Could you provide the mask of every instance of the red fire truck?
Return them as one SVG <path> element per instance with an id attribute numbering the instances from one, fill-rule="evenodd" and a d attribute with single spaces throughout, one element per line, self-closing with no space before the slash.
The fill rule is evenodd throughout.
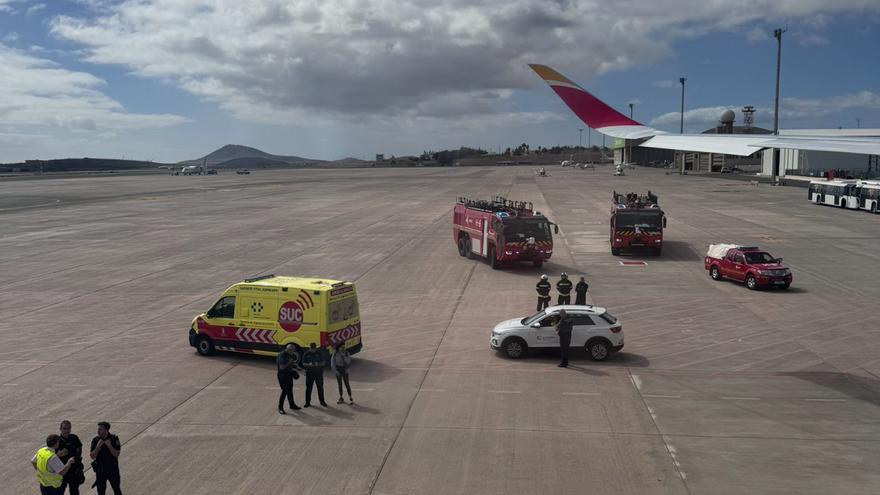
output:
<path id="1" fill-rule="evenodd" d="M 551 257 L 553 249 L 551 224 L 557 234 L 559 228 L 539 212 L 534 211 L 532 203 L 508 200 L 500 195 L 491 200 L 474 200 L 466 198 L 459 198 L 454 208 L 453 221 L 453 238 L 456 243 L 460 255 L 470 258 L 483 257 L 488 260 L 493 269 L 498 269 L 504 263 L 515 261 L 531 261 L 535 267 L 541 267 L 544 261 Z"/>
<path id="2" fill-rule="evenodd" d="M 620 194 L 614 190 L 613 194 L 610 225 L 610 233 L 611 251 L 614 256 L 619 255 L 622 249 L 640 247 L 648 248 L 654 256 L 659 256 L 662 250 L 663 230 L 666 225 L 666 216 L 658 204 L 658 197 L 649 191 L 643 196 L 636 193 Z"/>

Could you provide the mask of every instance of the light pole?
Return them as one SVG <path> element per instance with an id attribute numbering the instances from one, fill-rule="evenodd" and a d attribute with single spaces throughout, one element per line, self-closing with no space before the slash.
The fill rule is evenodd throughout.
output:
<path id="1" fill-rule="evenodd" d="M 633 113 L 634 103 L 629 103 L 630 113 L 630 117 L 632 120 L 633 116 Z"/>
<path id="2" fill-rule="evenodd" d="M 776 77 L 775 99 L 774 110 L 774 130 L 773 134 L 778 136 L 779 132 L 778 123 L 778 117 L 780 84 L 781 62 L 781 49 L 782 35 L 786 30 L 778 28 L 774 30 L 774 37 L 777 41 L 777 54 Z M 775 184 L 779 168 L 780 154 L 779 148 L 773 148 L 773 161 L 771 169 L 771 184 Z"/>
<path id="3" fill-rule="evenodd" d="M 582 134 L 584 129 L 582 128 L 580 128 L 579 131 L 579 147 L 582 147 Z"/>
<path id="4" fill-rule="evenodd" d="M 857 126 L 857 128 L 860 128 L 860 123 L 862 119 L 860 118 L 856 118 Z"/>
<path id="5" fill-rule="evenodd" d="M 683 125 L 684 103 L 684 97 L 685 85 L 686 77 L 680 77 L 679 81 L 681 85 L 681 96 L 680 119 L 680 134 L 683 134 Z M 683 175 L 685 171 L 685 157 L 684 152 L 680 153 L 681 163 L 681 174 Z"/>
<path id="6" fill-rule="evenodd" d="M 633 162 L 632 161 L 631 153 L 632 155 L 629 139 L 626 140 L 626 145 L 625 149 L 627 152 L 628 157 L 629 161 L 628 162 L 625 158 L 624 163 L 624 164 Z M 634 103 L 630 101 L 629 105 L 630 113 L 630 119 L 633 119 L 633 115 Z"/>

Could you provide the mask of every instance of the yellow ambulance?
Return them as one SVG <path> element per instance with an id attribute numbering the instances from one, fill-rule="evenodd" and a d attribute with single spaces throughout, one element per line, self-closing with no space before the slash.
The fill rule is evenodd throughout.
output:
<path id="1" fill-rule="evenodd" d="M 219 351 L 227 351 L 275 356 L 288 344 L 294 344 L 298 348 L 297 357 L 313 342 L 319 347 L 334 347 L 342 341 L 351 354 L 362 350 L 361 325 L 355 285 L 350 282 L 322 279 L 268 275 L 245 280 L 228 288 L 209 311 L 194 317 L 189 332 L 189 343 L 201 354 L 207 356 Z"/>

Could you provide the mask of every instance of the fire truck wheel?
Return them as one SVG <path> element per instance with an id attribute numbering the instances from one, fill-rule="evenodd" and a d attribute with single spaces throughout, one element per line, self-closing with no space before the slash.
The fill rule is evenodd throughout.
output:
<path id="1" fill-rule="evenodd" d="M 748 288 L 752 290 L 756 290 L 758 287 L 755 277 L 752 275 L 748 275 L 746 279 L 746 284 Z"/>
<path id="2" fill-rule="evenodd" d="M 196 341 L 196 348 L 198 353 L 203 356 L 212 356 L 215 352 L 215 348 L 213 343 L 209 337 L 203 336 L 199 336 Z"/>
<path id="3" fill-rule="evenodd" d="M 488 252 L 489 262 L 492 269 L 497 270 L 501 268 L 501 262 L 497 259 L 496 255 L 496 251 L 494 246 L 490 246 Z"/>
<path id="4" fill-rule="evenodd" d="M 710 269 L 710 277 L 714 280 L 718 281 L 721 280 L 721 276 L 717 266 L 713 265 Z"/>
<path id="5" fill-rule="evenodd" d="M 507 356 L 512 359 L 519 359 L 525 356 L 527 348 L 526 342 L 519 338 L 513 337 L 504 341 L 503 348 Z"/>
<path id="6" fill-rule="evenodd" d="M 605 361 L 610 353 L 610 345 L 603 339 L 595 339 L 590 341 L 586 345 L 586 350 L 594 361 Z"/>
<path id="7" fill-rule="evenodd" d="M 620 249 L 618 248 L 613 248 L 612 246 L 611 251 L 612 255 L 615 256 L 619 256 L 620 254 Z"/>
<path id="8" fill-rule="evenodd" d="M 473 259 L 475 258 L 475 254 L 473 253 L 472 246 L 472 242 L 470 238 L 466 237 L 465 241 L 466 253 L 466 257 L 469 259 Z"/>
<path id="9" fill-rule="evenodd" d="M 466 238 L 465 236 L 461 236 L 458 241 L 458 251 L 460 255 L 460 256 L 465 257 L 467 254 L 467 249 Z"/>
<path id="10" fill-rule="evenodd" d="M 533 260 L 533 266 L 536 268 L 541 268 L 543 264 L 544 259 L 535 259 L 537 260 Z"/>

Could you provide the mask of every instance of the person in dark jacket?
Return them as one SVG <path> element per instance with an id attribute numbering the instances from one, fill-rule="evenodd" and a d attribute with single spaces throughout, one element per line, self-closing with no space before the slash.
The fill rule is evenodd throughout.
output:
<path id="1" fill-rule="evenodd" d="M 287 399 L 291 410 L 299 410 L 300 408 L 295 402 L 293 395 L 293 381 L 299 378 L 299 373 L 295 370 L 296 362 L 296 347 L 292 344 L 288 344 L 283 351 L 278 354 L 276 362 L 277 368 L 277 377 L 281 392 L 278 402 L 278 410 L 279 414 L 286 414 L 284 408 L 284 400 Z"/>
<path id="2" fill-rule="evenodd" d="M 587 282 L 585 281 L 585 277 L 581 276 L 579 281 L 575 288 L 576 296 L 575 305 L 586 305 L 586 297 L 589 286 Z"/>
<path id="3" fill-rule="evenodd" d="M 69 486 L 69 493 L 72 495 L 79 495 L 79 486 L 84 483 L 84 466 L 82 462 L 82 443 L 76 434 L 71 433 L 72 427 L 71 422 L 67 420 L 63 420 L 60 425 L 60 434 L 58 456 L 62 463 L 66 463 L 70 459 L 74 459 L 74 464 L 64 475 L 59 493 L 63 493 Z"/>
<path id="4" fill-rule="evenodd" d="M 567 304 L 571 303 L 570 291 L 571 292 L 573 285 L 568 278 L 567 273 L 563 272 L 561 275 L 561 279 L 557 282 L 556 287 L 559 294 L 558 297 L 558 305 Z"/>
<path id="5" fill-rule="evenodd" d="M 96 480 L 93 486 L 97 488 L 98 495 L 105 495 L 108 480 L 115 495 L 122 495 L 120 484 L 120 474 L 118 460 L 121 450 L 121 444 L 119 438 L 109 432 L 111 424 L 103 421 L 98 423 L 98 435 L 92 439 L 90 450 L 90 457 L 94 460 L 92 464 L 96 476 Z"/>
<path id="6" fill-rule="evenodd" d="M 558 367 L 568 367 L 569 348 L 571 341 L 571 335 L 573 327 L 573 323 L 570 318 L 568 318 L 565 311 L 562 309 L 559 313 L 559 320 L 556 326 L 556 332 L 559 338 L 559 342 L 561 355 L 561 361 Z"/>
<path id="7" fill-rule="evenodd" d="M 315 343 L 310 343 L 309 349 L 303 353 L 303 367 L 306 371 L 306 395 L 304 407 L 310 407 L 311 394 L 313 387 L 316 387 L 319 401 L 322 406 L 327 407 L 324 397 L 323 380 L 323 376 L 325 363 L 324 348 L 317 348 Z"/>
<path id="8" fill-rule="evenodd" d="M 548 307 L 551 299 L 550 292 L 552 287 L 546 274 L 544 274 L 536 285 L 536 290 L 538 294 L 538 298 L 536 311 L 540 311 Z"/>

